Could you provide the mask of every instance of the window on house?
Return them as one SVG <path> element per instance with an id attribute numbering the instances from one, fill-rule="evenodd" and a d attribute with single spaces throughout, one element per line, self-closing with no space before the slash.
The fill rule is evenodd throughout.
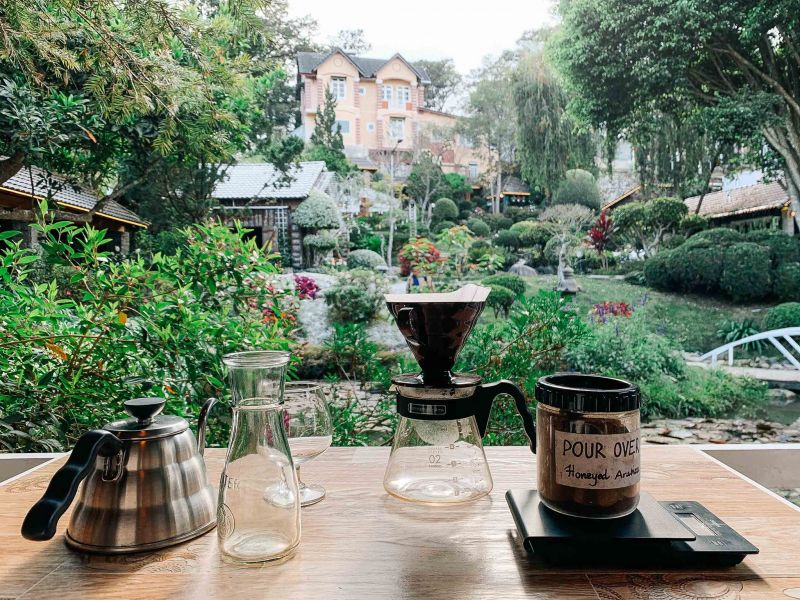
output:
<path id="1" fill-rule="evenodd" d="M 404 130 L 405 118 L 400 118 L 394 117 L 390 119 L 389 134 L 391 138 L 398 140 L 404 138 Z"/>
<path id="2" fill-rule="evenodd" d="M 371 122 L 367 124 L 367 130 L 370 131 L 374 131 L 375 129 L 375 123 Z"/>
<path id="3" fill-rule="evenodd" d="M 350 130 L 350 122 L 346 120 L 336 120 L 333 126 L 333 131 L 335 132 L 338 126 L 342 134 L 347 134 Z"/>
<path id="4" fill-rule="evenodd" d="M 329 86 L 329 88 L 332 94 L 337 100 L 344 99 L 346 96 L 346 78 L 342 77 L 332 77 Z"/>
<path id="5" fill-rule="evenodd" d="M 383 85 L 381 89 L 381 96 L 382 100 L 391 102 L 392 98 L 392 90 L 393 92 L 392 86 L 388 85 Z"/>
<path id="6" fill-rule="evenodd" d="M 361 96 L 365 96 L 366 94 L 366 87 L 361 86 L 360 88 L 359 86 L 359 93 Z"/>
<path id="7" fill-rule="evenodd" d="M 474 179 L 478 177 L 478 166 L 477 162 L 470 162 L 469 165 L 469 178 Z"/>
<path id="8" fill-rule="evenodd" d="M 410 102 L 410 88 L 407 86 L 397 86 L 396 102 L 396 106 L 400 107 L 404 107 L 407 102 Z"/>

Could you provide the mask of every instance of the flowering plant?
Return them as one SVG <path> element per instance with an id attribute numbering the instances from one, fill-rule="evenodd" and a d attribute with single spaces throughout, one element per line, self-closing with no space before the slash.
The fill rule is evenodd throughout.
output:
<path id="1" fill-rule="evenodd" d="M 633 313 L 633 309 L 628 303 L 622 302 L 605 301 L 605 302 L 594 304 L 590 314 L 591 321 L 597 321 L 601 323 L 606 323 L 609 318 L 614 316 L 631 317 Z"/>
<path id="2" fill-rule="evenodd" d="M 320 290 L 319 285 L 311 277 L 300 275 L 294 275 L 295 288 L 298 293 L 301 300 L 308 299 L 316 299 L 317 294 Z"/>

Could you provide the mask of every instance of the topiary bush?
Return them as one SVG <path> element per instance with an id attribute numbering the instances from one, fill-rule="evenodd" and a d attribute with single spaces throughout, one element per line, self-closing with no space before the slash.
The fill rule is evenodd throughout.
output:
<path id="1" fill-rule="evenodd" d="M 553 235 L 552 228 L 546 223 L 535 221 L 521 221 L 512 225 L 510 231 L 516 232 L 519 237 L 521 247 L 530 248 L 538 246 L 543 247 L 550 240 Z"/>
<path id="2" fill-rule="evenodd" d="M 488 237 L 491 233 L 491 229 L 487 223 L 480 219 L 476 218 L 471 218 L 467 223 L 468 227 L 473 234 L 478 237 Z"/>
<path id="3" fill-rule="evenodd" d="M 654 288 L 662 290 L 671 290 L 675 286 L 675 282 L 672 276 L 671 264 L 672 256 L 675 250 L 663 250 L 643 263 L 643 274 L 646 284 Z"/>
<path id="4" fill-rule="evenodd" d="M 729 228 L 715 228 L 698 232 L 692 236 L 686 243 L 693 247 L 717 247 L 745 241 L 744 235 L 737 231 Z"/>
<path id="5" fill-rule="evenodd" d="M 788 263 L 780 266 L 774 271 L 773 278 L 773 294 L 779 299 L 783 301 L 800 301 L 800 263 Z"/>
<path id="6" fill-rule="evenodd" d="M 559 204 L 580 204 L 595 210 L 600 208 L 601 200 L 601 196 L 594 177 L 590 172 L 580 169 L 573 169 L 566 172 L 565 180 L 559 185 L 554 198 L 554 203 Z"/>
<path id="7" fill-rule="evenodd" d="M 789 302 L 775 306 L 768 311 L 765 323 L 766 329 L 769 330 L 800 326 L 800 302 Z"/>
<path id="8" fill-rule="evenodd" d="M 303 229 L 316 231 L 322 229 L 338 229 L 340 225 L 340 217 L 339 210 L 334 200 L 326 194 L 318 190 L 312 189 L 307 199 L 300 203 L 292 214 L 292 219 L 295 224 Z"/>
<path id="9" fill-rule="evenodd" d="M 386 266 L 386 262 L 380 254 L 371 250 L 363 249 L 351 251 L 347 258 L 347 264 L 348 268 L 353 269 L 363 268 L 366 269 L 374 269 L 377 267 Z"/>
<path id="10" fill-rule="evenodd" d="M 757 243 L 767 248 L 769 252 L 772 266 L 776 268 L 789 263 L 800 263 L 800 239 L 775 230 L 759 230 L 750 232 L 745 236 L 747 241 Z"/>
<path id="11" fill-rule="evenodd" d="M 513 292 L 517 296 L 523 295 L 527 289 L 524 281 L 520 276 L 512 274 L 497 274 L 483 279 L 482 284 L 489 286 L 502 286 L 507 288 Z"/>
<path id="12" fill-rule="evenodd" d="M 502 230 L 504 231 L 499 231 L 493 241 L 495 245 L 512 249 L 517 249 L 520 245 L 520 240 L 518 235 L 516 232 L 509 230 Z"/>
<path id="13" fill-rule="evenodd" d="M 457 226 L 453 221 L 445 220 L 439 222 L 435 224 L 432 228 L 433 233 L 439 233 L 445 230 Z"/>
<path id="14" fill-rule="evenodd" d="M 487 306 L 492 308 L 496 317 L 502 316 L 507 317 L 516 299 L 516 295 L 507 287 L 500 285 L 489 285 L 491 291 L 487 299 Z"/>
<path id="15" fill-rule="evenodd" d="M 724 254 L 719 248 L 701 247 L 693 247 L 684 245 L 673 251 L 668 262 L 668 267 L 673 284 L 682 291 L 697 292 L 717 292 L 720 288 L 720 282 L 721 274 L 725 265 Z"/>
<path id="16" fill-rule="evenodd" d="M 770 253 L 763 247 L 751 242 L 742 242 L 734 244 L 727 248 L 724 254 L 724 265 L 720 280 L 720 288 L 735 301 L 747 301 L 763 299 L 769 296 L 771 292 Z"/>
<path id="17" fill-rule="evenodd" d="M 490 228 L 493 232 L 510 229 L 514 223 L 513 220 L 501 214 L 491 214 L 487 213 L 480 216 L 481 220 L 488 224 Z"/>
<path id="18" fill-rule="evenodd" d="M 343 274 L 334 286 L 325 292 L 325 301 L 329 309 L 329 314 L 332 320 L 341 323 L 364 323 L 373 319 L 383 304 L 383 294 L 385 290 L 385 284 L 381 275 L 372 271 L 361 269 L 357 269 Z"/>
<path id="19" fill-rule="evenodd" d="M 445 221 L 455 221 L 459 215 L 459 210 L 454 201 L 448 198 L 439 198 L 435 203 L 432 209 L 432 217 L 434 222 Z"/>

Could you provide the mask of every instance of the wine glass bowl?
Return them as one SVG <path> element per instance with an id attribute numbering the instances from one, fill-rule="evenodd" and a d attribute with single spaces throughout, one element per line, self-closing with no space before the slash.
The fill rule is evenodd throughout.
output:
<path id="1" fill-rule="evenodd" d="M 302 506 L 308 506 L 324 499 L 326 492 L 323 486 L 316 484 L 305 484 L 300 478 L 300 467 L 322 453 L 331 446 L 333 429 L 331 417 L 323 388 L 315 382 L 300 382 L 289 382 L 285 383 L 284 398 L 285 422 L 292 458 L 297 472 L 298 486 Z"/>

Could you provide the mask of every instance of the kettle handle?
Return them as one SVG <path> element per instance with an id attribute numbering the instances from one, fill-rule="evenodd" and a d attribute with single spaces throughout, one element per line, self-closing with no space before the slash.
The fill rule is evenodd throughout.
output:
<path id="1" fill-rule="evenodd" d="M 67 461 L 54 475 L 41 499 L 31 507 L 24 520 L 21 531 L 24 538 L 35 541 L 49 540 L 54 536 L 59 519 L 71 504 L 81 482 L 92 470 L 98 455 L 111 456 L 121 451 L 125 445 L 113 433 L 103 430 L 93 430 L 85 433 L 80 437 Z"/>
<path id="2" fill-rule="evenodd" d="M 203 456 L 206 443 L 205 437 L 208 417 L 210 411 L 217 402 L 217 398 L 211 397 L 206 400 L 206 401 L 201 408 L 198 418 L 198 437 L 197 441 L 198 445 L 197 448 L 199 456 Z"/>
<path id="3" fill-rule="evenodd" d="M 513 398 L 518 412 L 522 420 L 524 429 L 530 442 L 530 450 L 536 454 L 536 431 L 534 419 L 530 412 L 524 392 L 513 382 L 505 380 L 478 386 L 474 397 L 476 409 L 475 416 L 481 437 L 485 435 L 493 402 L 498 395 L 507 394 Z"/>

